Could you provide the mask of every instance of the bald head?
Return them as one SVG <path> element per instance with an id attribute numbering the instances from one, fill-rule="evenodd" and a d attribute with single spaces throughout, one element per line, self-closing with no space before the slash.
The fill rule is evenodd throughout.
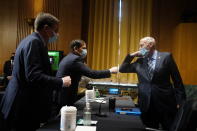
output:
<path id="1" fill-rule="evenodd" d="M 140 40 L 140 42 L 143 42 L 149 44 L 153 44 L 155 47 L 156 44 L 155 39 L 152 37 L 145 37 Z"/>
<path id="2" fill-rule="evenodd" d="M 145 37 L 141 39 L 139 43 L 140 47 L 140 49 L 143 48 L 145 48 L 149 50 L 154 50 L 155 48 L 156 43 L 154 38 L 152 37 Z"/>

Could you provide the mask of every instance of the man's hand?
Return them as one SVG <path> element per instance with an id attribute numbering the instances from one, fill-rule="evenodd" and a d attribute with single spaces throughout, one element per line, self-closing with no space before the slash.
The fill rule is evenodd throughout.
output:
<path id="1" fill-rule="evenodd" d="M 63 84 L 65 87 L 69 87 L 71 84 L 71 80 L 70 76 L 67 76 L 62 78 L 63 82 Z"/>
<path id="2" fill-rule="evenodd" d="M 110 73 L 117 73 L 118 71 L 118 67 L 113 67 L 109 69 L 110 71 Z"/>
<path id="3" fill-rule="evenodd" d="M 12 79 L 12 76 L 7 76 L 7 79 L 10 80 Z"/>

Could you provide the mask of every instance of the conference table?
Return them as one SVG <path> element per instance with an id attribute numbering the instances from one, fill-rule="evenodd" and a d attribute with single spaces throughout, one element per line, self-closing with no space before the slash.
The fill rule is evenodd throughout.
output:
<path id="1" fill-rule="evenodd" d="M 122 113 L 114 111 L 109 110 L 109 99 L 113 97 L 114 98 L 116 99 L 115 103 L 116 107 L 115 109 L 128 109 L 132 111 L 132 109 L 137 109 L 131 99 L 130 96 L 116 96 L 108 95 L 106 96 L 105 96 L 101 99 L 97 99 L 98 101 L 91 102 L 92 114 L 92 120 L 96 121 L 98 122 L 94 125 L 90 125 L 92 126 L 96 126 L 96 131 L 144 131 L 145 129 L 144 125 L 143 125 L 139 116 L 139 114 L 132 113 L 128 115 L 127 113 L 123 112 Z M 44 124 L 41 128 L 36 131 L 59 131 L 60 129 L 60 116 L 57 116 L 57 117 Z M 83 117 L 83 110 L 85 106 L 85 98 L 83 97 L 74 104 L 74 105 L 77 109 L 77 120 L 82 119 Z M 76 125 L 79 126 L 84 126 L 82 125 Z"/>

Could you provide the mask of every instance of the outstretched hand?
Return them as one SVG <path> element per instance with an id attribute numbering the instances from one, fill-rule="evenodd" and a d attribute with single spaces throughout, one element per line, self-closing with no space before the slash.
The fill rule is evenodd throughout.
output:
<path id="1" fill-rule="evenodd" d="M 110 73 L 117 73 L 118 71 L 118 67 L 113 67 L 109 69 L 110 71 Z"/>

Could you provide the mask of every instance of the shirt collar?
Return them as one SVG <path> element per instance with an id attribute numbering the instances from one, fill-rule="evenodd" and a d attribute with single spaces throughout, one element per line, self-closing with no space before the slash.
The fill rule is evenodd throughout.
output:
<path id="1" fill-rule="evenodd" d="M 154 50 L 153 54 L 151 58 L 151 59 L 156 60 L 158 51 L 156 50 Z"/>
<path id="2" fill-rule="evenodd" d="M 39 32 L 35 31 L 39 36 L 44 44 L 45 47 L 47 45 L 43 37 L 42 36 Z"/>

